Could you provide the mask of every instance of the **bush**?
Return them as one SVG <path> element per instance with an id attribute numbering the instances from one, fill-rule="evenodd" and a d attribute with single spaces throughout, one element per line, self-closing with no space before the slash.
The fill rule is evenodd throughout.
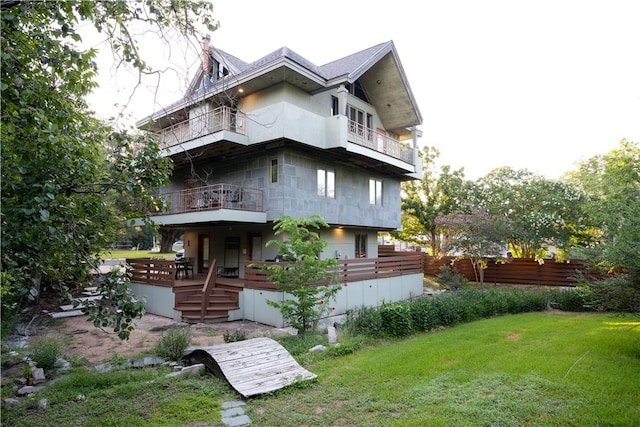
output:
<path id="1" fill-rule="evenodd" d="M 412 324 L 416 331 L 426 332 L 433 329 L 439 325 L 437 312 L 434 306 L 434 298 L 421 297 L 411 301 L 409 308 L 411 314 Z"/>
<path id="2" fill-rule="evenodd" d="M 247 339 L 246 332 L 240 330 L 236 330 L 234 331 L 224 331 L 223 336 L 224 342 L 226 343 L 242 341 Z"/>
<path id="3" fill-rule="evenodd" d="M 59 339 L 54 337 L 44 337 L 42 338 L 36 338 L 31 344 L 31 351 L 30 358 L 36 363 L 37 367 L 41 368 L 46 371 L 54 368 L 56 362 L 60 354 L 62 345 Z"/>
<path id="4" fill-rule="evenodd" d="M 444 265 L 439 268 L 439 272 L 436 277 L 436 281 L 443 287 L 450 290 L 457 290 L 468 286 L 468 281 L 465 276 L 456 269 L 448 265 Z"/>
<path id="5" fill-rule="evenodd" d="M 345 330 L 348 333 L 353 336 L 362 335 L 379 338 L 383 336 L 382 327 L 382 319 L 379 309 L 372 307 L 362 307 L 355 310 L 348 310 L 346 320 L 343 326 Z"/>
<path id="6" fill-rule="evenodd" d="M 582 278 L 579 288 L 585 301 L 585 306 L 596 311 L 636 312 L 640 312 L 640 280 L 636 280 L 630 275 L 621 274 L 616 276 L 607 278 L 603 280 L 586 279 Z"/>
<path id="7" fill-rule="evenodd" d="M 546 310 L 548 303 L 547 294 L 538 291 L 511 289 L 476 289 L 470 288 L 452 292 L 444 293 L 432 298 L 424 297 L 405 302 L 385 304 L 377 308 L 363 308 L 347 313 L 347 319 L 344 326 L 350 335 L 363 335 L 375 338 L 389 337 L 400 338 L 415 332 L 426 332 L 435 328 L 469 322 L 498 315 Z"/>
<path id="8" fill-rule="evenodd" d="M 192 335 L 191 331 L 188 326 L 173 326 L 163 332 L 159 340 L 154 347 L 154 354 L 170 360 L 179 361 L 184 355 L 186 349 L 189 345 L 191 341 Z"/>
<path id="9" fill-rule="evenodd" d="M 411 312 L 407 303 L 399 303 L 387 304 L 383 303 L 379 310 L 381 319 L 382 332 L 385 336 L 393 338 L 401 338 L 412 334 L 413 330 Z"/>
<path id="10" fill-rule="evenodd" d="M 549 305 L 554 308 L 561 310 L 575 312 L 588 310 L 585 306 L 585 293 L 580 291 L 577 289 L 561 289 L 559 290 L 552 290 L 549 295 L 550 303 Z"/>

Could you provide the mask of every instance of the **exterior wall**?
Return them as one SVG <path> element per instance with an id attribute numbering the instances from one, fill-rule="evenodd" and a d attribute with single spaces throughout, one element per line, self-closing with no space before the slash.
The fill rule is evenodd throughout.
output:
<path id="1" fill-rule="evenodd" d="M 226 183 L 264 190 L 267 220 L 272 221 L 283 215 L 289 215 L 293 217 L 306 217 L 312 214 L 321 214 L 327 223 L 346 226 L 358 226 L 382 229 L 397 229 L 401 227 L 400 212 L 400 183 L 399 179 L 365 171 L 344 164 L 340 164 L 291 149 L 279 149 L 248 160 L 240 160 L 223 163 L 212 162 L 194 164 L 195 171 L 215 170 L 215 178 L 211 178 L 211 182 Z M 317 195 L 317 172 L 319 168 L 335 170 L 336 198 L 329 198 Z M 383 206 L 370 205 L 369 200 L 369 178 L 383 181 Z M 182 188 L 188 169 L 184 168 L 176 171 L 171 187 L 172 192 Z M 269 168 L 271 159 L 278 159 L 279 181 L 276 185 L 269 182 Z"/>
<path id="2" fill-rule="evenodd" d="M 410 299 L 423 294 L 423 274 L 416 274 L 382 279 L 344 283 L 335 300 L 331 302 L 333 309 L 329 316 L 345 315 L 347 311 L 363 307 L 375 307 L 380 305 L 384 302 L 396 302 Z M 267 304 L 267 300 L 282 301 L 285 296 L 283 292 L 249 289 L 245 289 L 241 295 L 241 313 L 234 313 L 235 316 L 240 316 L 244 319 L 278 327 L 285 327 L 284 320 L 279 311 Z"/>
<path id="3" fill-rule="evenodd" d="M 145 309 L 147 313 L 154 314 L 180 321 L 181 319 L 181 312 L 173 309 L 175 300 L 173 292 L 171 288 L 137 283 L 130 283 L 129 287 L 138 298 L 145 300 Z"/>
<path id="4" fill-rule="evenodd" d="M 198 235 L 203 234 L 209 236 L 209 253 L 211 258 L 216 258 L 219 267 L 226 264 L 224 248 L 225 237 L 238 237 L 240 241 L 240 248 L 238 256 L 239 264 L 242 268 L 245 262 L 273 260 L 277 254 L 277 248 L 273 246 L 267 247 L 263 246 L 269 241 L 278 238 L 273 231 L 273 223 L 262 225 L 241 225 L 206 227 L 186 230 L 184 236 L 184 243 L 185 257 L 193 258 L 196 266 L 198 265 L 197 250 Z M 320 255 L 322 259 L 335 258 L 338 250 L 340 259 L 355 258 L 355 237 L 358 233 L 367 235 L 367 258 L 376 258 L 378 254 L 377 234 L 374 230 L 332 227 L 332 228 L 320 230 L 320 238 L 328 243 L 327 249 Z M 250 239 L 252 235 L 261 235 L 262 245 L 260 259 L 250 259 Z M 244 277 L 244 270 L 240 268 L 240 277 Z"/>

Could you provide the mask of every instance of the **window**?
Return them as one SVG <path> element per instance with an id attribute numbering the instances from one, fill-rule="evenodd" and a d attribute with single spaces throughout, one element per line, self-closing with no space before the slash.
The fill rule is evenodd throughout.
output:
<path id="1" fill-rule="evenodd" d="M 331 99 L 331 114 L 332 116 L 339 115 L 339 105 L 338 98 L 334 96 L 332 96 Z"/>
<path id="2" fill-rule="evenodd" d="M 321 196 L 331 198 L 335 198 L 335 173 L 333 170 L 325 169 L 317 169 L 317 183 L 318 195 Z"/>
<path id="3" fill-rule="evenodd" d="M 382 206 L 382 181 L 374 179 L 369 179 L 369 196 L 370 204 L 375 205 Z"/>
<path id="4" fill-rule="evenodd" d="M 361 234 L 357 234 L 355 237 L 355 257 L 358 258 L 366 258 L 367 256 L 367 235 Z"/>
<path id="5" fill-rule="evenodd" d="M 278 163 L 277 159 L 271 159 L 270 166 L 270 182 L 273 183 L 277 183 L 278 181 Z"/>

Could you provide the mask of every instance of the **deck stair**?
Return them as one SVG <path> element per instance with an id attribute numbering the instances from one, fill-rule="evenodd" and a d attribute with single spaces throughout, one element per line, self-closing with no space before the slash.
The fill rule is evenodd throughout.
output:
<path id="1" fill-rule="evenodd" d="M 242 290 L 242 286 L 231 286 L 216 282 L 215 272 L 215 258 L 212 262 L 212 268 L 206 278 L 203 286 L 202 282 L 197 281 L 180 284 L 174 284 L 173 289 L 175 300 L 174 309 L 182 313 L 181 317 L 184 322 L 191 323 L 212 323 L 229 321 L 229 311 L 239 309 L 239 294 Z"/>
<path id="2" fill-rule="evenodd" d="M 204 312 L 204 318 L 201 317 L 202 313 L 202 285 L 191 285 L 193 286 L 174 287 L 175 301 L 174 309 L 182 312 L 182 320 L 188 323 L 196 323 L 200 322 L 207 323 L 223 322 L 228 320 L 228 312 L 239 308 L 238 293 L 221 289 L 212 289 L 209 299 L 209 303 Z"/>

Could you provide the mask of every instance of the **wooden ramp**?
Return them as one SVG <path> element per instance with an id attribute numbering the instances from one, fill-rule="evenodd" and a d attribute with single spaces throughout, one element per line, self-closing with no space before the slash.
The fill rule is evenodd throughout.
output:
<path id="1" fill-rule="evenodd" d="M 216 376 L 224 379 L 245 398 L 274 391 L 299 381 L 315 379 L 316 375 L 301 367 L 282 345 L 270 338 L 261 337 L 252 339 L 230 343 L 204 347 L 194 347 L 187 349 L 185 358 L 192 363 L 203 363 Z"/>

